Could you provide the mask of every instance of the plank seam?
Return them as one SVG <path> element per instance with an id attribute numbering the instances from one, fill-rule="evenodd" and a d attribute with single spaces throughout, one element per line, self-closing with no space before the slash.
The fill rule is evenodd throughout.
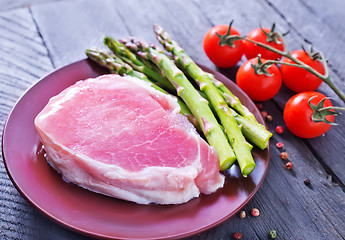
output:
<path id="1" fill-rule="evenodd" d="M 304 42 L 308 43 L 312 43 L 313 42 L 303 36 L 303 34 L 297 30 L 282 12 L 269 0 L 262 0 L 264 1 L 268 4 L 267 5 L 273 9 L 286 23 L 289 27 L 291 29 L 293 29 L 298 36 L 303 39 Z M 343 82 L 345 82 L 345 77 L 344 77 L 340 75 L 338 70 L 334 68 L 331 64 L 328 63 L 328 66 L 331 71 Z"/>
<path id="2" fill-rule="evenodd" d="M 208 17 L 208 13 L 207 15 L 203 10 L 204 9 L 200 7 L 200 4 L 196 4 L 198 3 L 194 0 L 194 1 L 191 2 L 196 6 L 196 9 L 197 7 L 202 14 L 203 12 L 203 15 L 208 23 L 209 23 L 212 27 L 215 26 L 211 19 Z"/>
<path id="3" fill-rule="evenodd" d="M 116 7 L 115 10 L 122 21 L 122 23 L 125 27 L 129 34 L 130 35 L 132 36 L 133 35 L 128 25 L 127 26 L 127 22 L 123 15 L 121 13 Z"/>
<path id="4" fill-rule="evenodd" d="M 325 162 L 315 150 L 307 140 L 303 140 L 303 141 L 309 149 L 313 155 L 320 164 L 325 171 L 327 173 L 332 177 L 332 181 L 338 184 L 342 189 L 345 193 L 345 186 L 343 182 L 340 179 L 334 172 Z M 264 1 L 286 22 L 289 27 L 295 31 L 297 35 L 307 42 L 311 42 L 309 40 L 303 37 L 303 36 L 292 24 L 279 9 L 270 2 L 270 0 L 262 0 Z M 338 70 L 334 69 L 329 65 L 329 67 L 342 82 L 345 79 L 338 75 Z M 284 111 L 283 110 L 276 101 L 272 100 L 277 107 L 282 111 Z"/>
<path id="5" fill-rule="evenodd" d="M 42 41 L 42 43 L 45 48 L 47 52 L 47 55 L 54 69 L 56 68 L 55 64 L 54 64 L 52 55 L 43 36 L 41 32 L 38 24 L 35 18 L 34 17 L 32 10 L 32 9 L 30 6 L 28 9 L 34 24 L 38 34 Z"/>
<path id="6" fill-rule="evenodd" d="M 306 146 L 310 151 L 313 156 L 314 156 L 326 173 L 332 177 L 332 181 L 340 186 L 344 193 L 345 191 L 345 185 L 333 170 L 329 167 L 320 155 L 315 150 L 307 139 L 302 139 L 302 140 Z M 272 100 L 271 100 L 275 106 L 276 104 L 277 109 L 279 109 L 282 113 L 283 111 L 283 110 L 281 106 L 273 99 Z"/>
<path id="7" fill-rule="evenodd" d="M 332 182 L 333 182 L 339 185 L 343 191 L 344 193 L 345 191 L 345 185 L 341 180 L 334 172 L 319 155 L 312 146 L 307 140 L 303 140 L 306 145 L 310 150 L 311 152 L 315 157 L 321 165 L 328 175 L 329 174 L 332 178 Z"/>

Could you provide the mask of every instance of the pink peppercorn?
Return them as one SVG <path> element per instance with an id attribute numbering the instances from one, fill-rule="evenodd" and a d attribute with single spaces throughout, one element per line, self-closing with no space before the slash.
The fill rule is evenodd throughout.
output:
<path id="1" fill-rule="evenodd" d="M 284 144 L 282 142 L 278 142 L 277 144 L 276 142 L 276 147 L 280 149 L 284 147 Z"/>
<path id="2" fill-rule="evenodd" d="M 293 166 L 292 162 L 287 162 L 284 167 L 285 167 L 285 169 L 289 170 L 293 168 Z"/>
<path id="3" fill-rule="evenodd" d="M 251 211 L 251 215 L 255 217 L 258 217 L 260 213 L 258 209 L 257 208 L 253 208 Z"/>
<path id="4" fill-rule="evenodd" d="M 275 129 L 276 133 L 281 134 L 285 131 L 284 130 L 282 126 L 277 126 Z"/>
<path id="5" fill-rule="evenodd" d="M 287 152 L 284 152 L 280 153 L 280 158 L 284 160 L 287 160 L 288 159 L 288 155 Z"/>
<path id="6" fill-rule="evenodd" d="M 269 114 L 265 111 L 261 111 L 261 114 L 264 119 L 266 119 L 266 118 L 268 115 Z"/>
<path id="7" fill-rule="evenodd" d="M 237 240 L 242 238 L 242 234 L 238 232 L 234 232 L 232 235 L 232 238 Z"/>

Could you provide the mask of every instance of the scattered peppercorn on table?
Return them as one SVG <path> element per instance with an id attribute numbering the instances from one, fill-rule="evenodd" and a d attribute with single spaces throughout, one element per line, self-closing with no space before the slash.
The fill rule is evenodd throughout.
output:
<path id="1" fill-rule="evenodd" d="M 215 2 L 203 0 L 183 1 L 128 0 L 108 1 L 104 0 L 64 1 L 45 0 L 19 1 L 2 0 L 0 6 L 0 62 L 0 106 L 1 129 L 5 126 L 6 119 L 15 103 L 25 91 L 40 78 L 53 70 L 85 58 L 85 50 L 93 45 L 103 48 L 102 39 L 108 35 L 117 38 L 133 35 L 159 45 L 151 28 L 155 22 L 165 28 L 195 62 L 223 74 L 234 81 L 239 65 L 245 61 L 244 57 L 237 66 L 225 69 L 216 68 L 205 54 L 203 48 L 203 37 L 212 26 L 220 24 L 227 24 L 234 18 L 233 25 L 243 36 L 260 24 L 264 27 L 270 27 L 274 22 L 279 32 L 291 31 L 285 40 L 291 50 L 298 49 L 302 43 L 309 47 L 309 42 L 313 43 L 314 48 L 323 52 L 328 60 L 331 79 L 345 93 L 344 77 L 345 73 L 345 50 L 342 46 L 345 39 L 343 22 L 345 18 L 341 10 L 345 8 L 345 3 L 341 1 L 302 1 L 294 0 L 287 5 L 284 0 L 232 1 Z M 271 100 L 256 104 L 273 136 L 270 141 L 270 163 L 266 177 L 256 195 L 233 216 L 224 222 L 216 222 L 206 232 L 189 232 L 187 240 L 206 239 L 345 239 L 344 203 L 345 195 L 345 140 L 345 116 L 338 116 L 335 121 L 339 126 L 333 126 L 325 135 L 311 139 L 302 139 L 295 136 L 286 128 L 283 119 L 283 111 L 286 101 L 295 94 L 283 85 L 277 95 Z M 2 162 L 0 176 L 0 239 L 68 239 L 75 240 L 90 239 L 89 237 L 64 227 L 54 221 L 62 216 L 46 216 L 27 202 L 18 191 L 7 174 L 4 162 Z M 344 105 L 327 85 L 323 84 L 317 90 L 332 98 L 333 106 Z M 141 216 L 129 216 L 122 212 L 123 218 L 119 223 L 124 228 L 131 217 L 140 218 Z M 87 219 L 91 227 L 98 219 Z M 166 238 L 186 237 L 166 234 Z M 242 181 L 251 181 L 250 176 Z M 36 154 L 36 149 L 32 149 L 32 154 Z M 231 184 L 241 184 L 238 180 Z M 107 216 L 112 217 L 110 211 Z"/>

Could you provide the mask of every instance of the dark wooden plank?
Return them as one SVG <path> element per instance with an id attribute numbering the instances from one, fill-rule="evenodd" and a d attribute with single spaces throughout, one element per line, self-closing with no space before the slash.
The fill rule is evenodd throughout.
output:
<path id="1" fill-rule="evenodd" d="M 322 13 L 328 16 L 327 12 L 332 12 L 341 7 L 341 3 L 333 1 L 325 3 L 318 3 L 325 7 L 321 8 L 314 7 L 314 12 L 309 8 L 315 3 L 311 1 L 307 7 L 306 7 L 303 1 L 294 1 L 287 4 L 286 1 L 264 1 L 259 4 L 251 4 L 239 11 L 235 11 L 231 17 L 235 19 L 235 26 L 243 35 L 252 29 L 257 27 L 260 22 L 262 26 L 269 26 L 275 21 L 280 32 L 292 31 L 285 39 L 290 50 L 299 49 L 305 38 L 313 42 L 315 47 L 324 52 L 329 60 L 331 77 L 338 87 L 345 93 L 345 86 L 342 72 L 344 68 L 342 58 L 344 49 L 338 49 L 342 44 L 344 37 L 342 32 L 333 30 L 327 25 L 324 26 L 322 19 L 318 14 Z M 336 122 L 340 125 L 331 129 L 328 133 L 321 137 L 305 141 L 305 143 L 314 153 L 326 170 L 330 174 L 343 186 L 345 181 L 344 170 L 344 165 L 339 161 L 345 153 L 344 142 L 340 140 L 343 138 L 345 129 L 340 127 L 344 125 L 345 121 L 344 117 L 338 117 Z M 213 24 L 227 23 L 228 14 L 221 14 L 221 8 L 235 9 L 239 2 L 233 1 L 224 5 L 221 3 L 215 6 L 204 4 L 204 12 L 213 22 Z M 294 93 L 283 86 L 278 96 L 273 100 L 283 109 L 286 102 Z M 334 98 L 334 105 L 344 105 L 325 83 L 318 90 L 326 95 Z M 234 79 L 234 71 L 230 71 L 230 75 L 227 71 L 222 71 Z M 329 156 L 329 152 L 333 152 L 332 157 Z M 342 22 L 340 18 L 336 22 Z M 324 6 L 327 3 L 328 7 Z M 332 144 L 335 142 L 339 144 Z"/>
<path id="2" fill-rule="evenodd" d="M 308 9 L 308 10 L 314 14 L 312 15 L 317 17 L 317 19 L 321 21 L 323 25 L 326 25 L 338 34 L 342 34 L 344 37 L 344 34 L 345 26 L 342 24 L 344 19 L 343 9 L 345 8 L 345 2 L 336 0 L 320 1 L 307 0 L 303 1 L 300 1 L 301 5 Z M 310 13 L 306 14 L 303 15 L 309 15 Z"/>
<path id="3" fill-rule="evenodd" d="M 344 238 L 344 225 L 341 220 L 344 210 L 344 193 L 340 187 L 332 182 L 329 173 L 343 182 L 344 175 L 342 174 L 344 167 L 339 160 L 344 157 L 344 144 L 342 140 L 344 135 L 344 128 L 333 128 L 330 132 L 319 138 L 311 140 L 300 140 L 287 132 L 280 136 L 275 136 L 276 140 L 284 142 L 288 151 L 290 158 L 295 164 L 295 171 L 288 173 L 282 168 L 283 164 L 279 156 L 279 152 L 272 146 L 272 165 L 262 189 L 249 205 L 255 202 L 265 208 L 265 220 L 259 223 L 253 222 L 254 229 L 248 239 L 255 238 L 254 232 L 262 231 L 258 237 L 262 239 L 263 225 L 266 225 L 266 232 L 271 228 L 277 228 L 279 233 L 283 233 L 282 239 L 293 239 L 297 238 L 308 239 L 322 239 L 328 236 L 335 239 Z M 300 10 L 297 1 L 292 4 L 281 1 L 271 1 L 277 7 L 272 7 L 270 2 L 261 2 L 248 4 L 245 8 L 238 9 L 239 1 L 224 1 L 215 6 L 211 2 L 196 1 L 214 25 L 229 22 L 229 15 L 220 8 L 233 9 L 231 18 L 235 18 L 235 27 L 245 35 L 250 29 L 257 27 L 259 22 L 264 26 L 268 26 L 275 21 L 283 32 L 291 28 L 291 32 L 287 38 L 287 44 L 293 49 L 300 47 L 297 43 L 302 43 L 304 35 L 296 31 L 297 26 L 304 25 L 300 22 L 292 23 L 286 19 L 295 19 L 300 15 L 307 16 L 306 11 Z M 274 121 L 270 124 L 271 130 L 277 125 L 284 125 L 281 112 L 286 101 L 293 93 L 284 87 L 275 99 L 264 104 L 266 110 L 273 115 Z M 309 177 L 315 185 L 311 191 L 303 183 L 303 179 Z M 277 9 L 281 10 L 283 5 L 289 7 L 291 13 L 283 17 Z M 328 42 L 322 44 L 319 35 L 314 36 L 325 52 L 332 51 L 326 46 Z M 342 81 L 336 73 L 332 71 L 333 78 L 343 89 Z M 331 96 L 335 96 L 326 86 L 322 86 L 320 90 Z M 318 25 L 309 24 L 309 26 L 323 28 L 322 22 L 317 22 Z M 344 118 L 337 119 L 340 124 L 344 124 Z M 312 22 L 317 16 L 309 17 Z M 336 218 L 328 220 L 330 215 Z M 339 44 L 331 47 L 336 48 Z M 322 212 L 321 209 L 328 209 Z M 333 198 L 334 194 L 338 197 Z"/>
<path id="4" fill-rule="evenodd" d="M 37 5 L 33 6 L 32 10 L 34 17 L 39 25 L 39 29 L 51 55 L 54 66 L 57 68 L 85 58 L 85 49 L 92 46 L 103 47 L 103 39 L 106 34 L 116 33 L 122 36 L 128 36 L 127 26 L 123 22 L 117 11 L 121 11 L 121 9 L 115 10 L 118 4 L 111 1 L 103 1 L 101 3 L 94 1 L 87 1 L 87 3 L 81 2 L 60 2 Z M 64 17 L 62 19 L 59 11 L 63 12 Z M 75 9 L 78 9 L 77 14 Z"/>
<path id="5" fill-rule="evenodd" d="M 330 27 L 324 25 L 314 13 L 302 5 L 298 8 L 300 2 L 296 1 L 291 4 L 287 4 L 283 1 L 275 2 L 268 2 L 267 10 L 261 10 L 257 8 L 261 15 L 266 11 L 269 18 L 263 18 L 261 22 L 266 22 L 267 26 L 273 22 L 277 22 L 282 32 L 291 29 L 292 34 L 289 34 L 286 38 L 289 49 L 293 50 L 299 48 L 304 39 L 314 42 L 316 46 L 327 54 L 330 63 L 331 71 L 331 77 L 338 87 L 344 92 L 345 87 L 343 78 L 343 74 L 339 73 L 344 67 L 341 58 L 343 56 L 342 49 L 338 51 L 338 46 L 342 44 L 342 38 L 338 35 L 342 33 L 332 31 Z M 330 174 L 342 185 L 344 185 L 345 177 L 343 173 L 344 165 L 337 159 L 341 159 L 345 152 L 344 143 L 341 139 L 343 138 L 345 129 L 340 127 L 344 125 L 345 121 L 344 117 L 338 117 L 336 122 L 340 125 L 331 129 L 328 133 L 321 137 L 305 141 L 305 142 L 314 153 L 326 170 Z M 250 25 L 249 29 L 241 33 L 244 34 L 257 25 L 255 17 L 251 16 L 251 11 L 255 11 L 254 8 L 247 7 L 248 16 L 242 12 L 243 24 L 237 23 L 241 25 L 240 29 L 246 29 Z M 294 93 L 283 87 L 279 94 L 275 99 L 282 110 L 286 102 Z M 318 90 L 334 98 L 334 105 L 344 105 L 337 97 L 327 85 L 323 84 Z M 216 23 L 222 15 L 217 14 L 214 18 Z M 337 9 L 337 5 L 325 9 Z M 336 44 L 327 44 L 333 42 L 335 38 Z M 333 152 L 332 157 L 329 156 L 329 152 Z M 279 12 L 274 14 L 275 10 Z M 300 26 L 298 29 L 294 26 Z M 266 4 L 262 3 L 263 7 Z M 332 144 L 336 142 L 339 144 Z"/>
<path id="6" fill-rule="evenodd" d="M 47 2 L 57 1 L 59 0 L 18 0 L 14 1 L 10 0 L 2 0 L 0 6 L 0 12 L 3 12 L 11 10 L 18 8 L 22 8 L 31 6 L 33 4 L 39 4 Z"/>
<path id="7" fill-rule="evenodd" d="M 305 37 L 298 31 L 295 30 L 295 29 L 287 19 L 298 19 L 298 17 L 281 16 L 281 12 L 275 12 L 283 6 L 290 6 L 290 15 L 296 14 L 296 16 L 311 16 L 306 14 L 307 8 L 303 13 L 303 9 L 299 12 L 295 11 L 293 6 L 297 6 L 299 3 L 291 4 L 287 4 L 282 1 L 278 7 L 272 7 L 272 4 L 267 4 L 266 10 L 260 9 L 257 5 L 256 7 L 252 4 L 246 8 L 246 11 L 242 11 L 242 16 L 236 23 L 239 29 L 249 29 L 242 32 L 242 34 L 246 34 L 251 28 L 257 27 L 257 19 L 253 13 L 257 7 L 258 14 L 264 14 L 264 11 L 267 11 L 267 15 L 271 18 L 263 18 L 261 22 L 277 22 L 278 26 L 282 26 L 281 32 L 283 32 L 292 27 L 290 35 L 286 37 L 288 45 L 290 49 L 297 49 Z M 335 178 L 339 179 L 339 181 L 343 186 L 344 180 L 344 175 L 341 173 L 344 171 L 344 167 L 338 160 L 344 153 L 344 144 L 341 140 L 344 134 L 344 128 L 334 127 L 325 136 L 306 141 L 306 144 L 312 148 L 315 154 L 329 172 L 334 174 Z M 339 65 L 335 70 L 331 69 L 331 75 L 334 82 L 344 91 L 344 85 L 341 76 L 337 73 L 337 69 L 343 69 L 342 62 L 338 60 L 344 55 L 340 52 L 333 53 L 328 47 L 327 40 L 319 43 L 323 51 L 332 53 L 330 56 L 330 62 L 335 62 Z M 285 103 L 294 93 L 283 87 L 280 93 L 275 99 L 282 110 Z M 337 105 L 343 105 L 329 87 L 324 84 L 319 89 L 319 90 L 335 99 L 334 104 Z M 217 24 L 221 22 L 221 17 L 226 18 L 225 14 L 215 14 L 215 12 L 220 10 L 214 7 L 214 13 L 212 10 L 210 14 L 214 20 L 214 24 Z M 340 117 L 336 119 L 340 126 L 345 122 L 344 118 Z M 318 26 L 322 25 L 321 21 L 313 25 L 316 29 L 311 32 L 315 33 Z M 332 32 L 327 30 L 327 26 L 324 28 L 327 33 L 322 35 L 332 36 Z M 234 8 L 237 3 L 233 1 L 232 5 L 228 4 L 229 9 Z M 328 152 L 334 153 L 333 157 L 329 158 Z M 339 46 L 341 41 L 340 38 L 335 46 Z M 300 22 L 296 22 L 297 26 L 304 25 Z M 318 40 L 319 35 L 315 35 L 314 38 Z M 265 6 L 265 2 L 260 5 Z M 206 9 L 211 9 L 209 5 Z M 261 23 L 268 25 L 271 23 Z M 334 142 L 338 142 L 338 144 L 333 144 Z M 204 14 L 208 14 L 206 10 Z M 333 38 L 337 38 L 334 34 Z M 332 46 L 332 49 L 337 47 Z M 313 19 L 317 18 L 315 15 Z"/>
<path id="8" fill-rule="evenodd" d="M 52 65 L 48 57 L 46 49 L 40 37 L 35 24 L 30 13 L 29 9 L 21 9 L 0 14 L 0 95 L 0 125 L 2 130 L 8 114 L 10 110 L 21 94 L 40 77 L 52 69 Z M 3 160 L 0 163 L 0 190 L 1 194 L 0 201 L 0 230 L 0 239 L 23 239 L 23 236 L 34 239 L 39 239 L 39 228 L 36 224 L 41 221 L 40 214 L 29 205 L 16 190 L 12 184 L 5 170 Z"/>
<path id="9" fill-rule="evenodd" d="M 339 89 L 345 94 L 345 80 L 344 76 L 345 72 L 345 63 L 341 60 L 345 54 L 345 49 L 341 47 L 345 38 L 344 32 L 340 30 L 339 24 L 345 20 L 345 16 L 337 15 L 339 18 L 333 18 L 331 23 L 327 17 L 337 11 L 336 9 L 341 9 L 343 3 L 334 1 L 319 3 L 315 6 L 313 1 L 309 1 L 303 2 L 296 0 L 284 5 L 284 1 L 267 1 L 270 7 L 277 10 L 285 23 L 290 25 L 294 35 L 299 36 L 298 41 L 289 41 L 288 43 L 295 48 L 299 47 L 297 43 L 301 43 L 303 39 L 308 39 L 316 48 L 324 53 L 329 62 L 331 78 Z M 345 144 L 342 140 L 345 133 L 345 128 L 343 127 L 345 123 L 345 118 L 341 116 L 335 120 L 340 125 L 332 128 L 325 136 L 306 141 L 309 146 L 328 172 L 331 174 L 344 186 L 345 182 L 345 175 L 343 174 L 345 167 L 339 159 L 343 158 L 345 151 Z M 333 105 L 343 106 L 345 105 L 332 91 L 324 82 L 318 90 L 322 92 L 327 96 L 334 98 Z M 285 103 L 285 98 L 279 101 L 279 105 L 283 107 Z M 332 152 L 332 158 L 328 155 Z M 335 29 L 330 26 L 337 26 Z M 301 5 L 297 8 L 293 6 Z M 290 96 L 291 94 L 285 95 Z"/>
<path id="10" fill-rule="evenodd" d="M 175 19 L 176 26 L 185 25 L 184 14 L 190 14 L 188 6 L 195 8 L 193 14 L 199 14 L 199 17 L 189 16 L 190 25 L 199 25 L 202 29 L 192 27 L 186 31 L 180 32 L 183 36 L 184 41 L 182 43 L 187 46 L 191 44 L 196 46 L 200 46 L 204 34 L 209 25 L 192 3 L 185 4 L 179 1 L 171 5 L 179 11 L 170 11 L 165 7 L 166 2 L 161 3 L 151 2 L 146 3 L 139 1 L 130 1 L 119 1 L 115 5 L 113 1 L 102 1 L 102 4 L 92 1 L 87 2 L 87 4 L 79 3 L 60 2 L 53 4 L 44 4 L 32 7 L 32 10 L 35 18 L 39 24 L 40 30 L 50 52 L 55 66 L 59 67 L 81 59 L 85 57 L 84 51 L 87 47 L 94 46 L 102 47 L 104 36 L 109 35 L 118 38 L 133 35 L 151 42 L 156 42 L 152 29 L 152 26 L 155 22 L 171 24 L 170 19 Z M 191 55 L 201 63 L 208 62 L 202 48 L 195 48 Z M 64 13 L 64 18 L 60 18 L 60 13 L 53 8 L 61 9 Z M 80 13 L 75 15 L 75 9 L 69 6 L 78 6 Z M 179 31 L 178 27 L 174 30 Z"/>
<path id="11" fill-rule="evenodd" d="M 306 39 L 314 45 L 316 50 L 319 50 L 323 52 L 328 60 L 334 76 L 340 78 L 339 87 L 343 92 L 345 88 L 344 84 L 344 73 L 343 64 L 339 59 L 345 54 L 345 49 L 339 47 L 345 37 L 344 31 L 340 31 L 345 27 L 341 25 L 345 18 L 342 14 L 332 15 L 338 11 L 337 9 L 343 9 L 344 2 L 338 1 L 328 1 L 326 2 L 322 1 L 314 3 L 313 1 L 302 1 L 296 0 L 292 1 L 288 4 L 284 4 L 284 1 L 273 1 L 267 0 L 266 2 L 281 15 L 284 20 L 294 31 L 298 35 L 303 39 Z M 300 48 L 300 42 L 290 42 L 290 45 L 294 48 Z M 299 7 L 293 7 L 299 5 Z M 339 81 L 336 78 L 335 81 Z"/>
<path id="12" fill-rule="evenodd" d="M 321 27 L 323 23 L 317 20 L 316 25 L 304 24 L 301 19 L 293 25 L 288 19 L 298 19 L 304 16 L 310 16 L 312 12 L 307 13 L 308 9 L 301 7 L 297 7 L 298 11 L 294 9 L 299 5 L 297 1 L 292 4 L 285 4 L 284 0 L 279 3 L 276 2 L 272 3 L 265 1 L 257 5 L 263 6 L 261 7 L 251 4 L 244 10 L 240 11 L 241 15 L 235 23 L 235 27 L 242 31 L 242 34 L 246 34 L 249 30 L 258 26 L 258 20 L 264 26 L 268 26 L 273 22 L 277 22 L 278 26 L 282 32 L 290 29 L 291 33 L 286 38 L 288 47 L 292 50 L 298 48 L 306 37 L 311 41 L 315 39 L 318 41 L 316 45 L 320 45 L 319 49 L 330 55 L 329 60 L 331 64 L 331 77 L 336 84 L 344 92 L 344 86 L 342 76 L 339 71 L 344 68 L 343 64 L 340 60 L 343 50 L 337 51 L 337 46 L 341 45 L 341 38 L 337 37 L 327 26 Z M 305 141 L 328 172 L 334 176 L 340 184 L 344 185 L 345 178 L 343 172 L 345 167 L 338 159 L 344 155 L 345 151 L 344 144 L 341 140 L 343 138 L 345 129 L 340 127 L 334 127 L 324 136 L 310 140 Z M 205 5 L 205 14 L 210 14 L 209 18 L 213 20 L 214 24 L 225 23 L 226 14 L 214 14 L 219 11 L 218 6 Z M 278 96 L 274 99 L 282 110 L 286 102 L 294 93 L 283 87 Z M 327 85 L 323 84 L 318 90 L 329 96 L 334 97 L 334 105 L 344 105 L 337 97 Z M 314 26 L 313 37 L 303 35 L 299 29 L 305 29 L 304 32 L 311 29 L 311 26 Z M 345 123 L 345 119 L 339 116 L 336 121 L 341 126 Z M 223 6 L 232 9 L 236 7 L 236 1 Z M 331 46 L 328 44 L 333 38 L 337 39 L 337 43 Z M 290 15 L 281 10 L 287 7 L 288 5 L 290 10 Z M 318 28 L 323 30 L 321 40 Z M 297 29 L 295 26 L 308 26 Z M 329 156 L 329 152 L 333 153 L 332 159 Z M 262 17 L 266 15 L 270 18 L 263 17 L 260 19 L 260 13 Z M 310 19 L 317 19 L 316 15 Z M 335 63 L 339 66 L 333 67 Z M 266 9 L 261 8 L 266 5 Z M 286 14 L 282 16 L 282 11 Z M 259 15 L 252 14 L 254 12 Z M 339 144 L 332 144 L 336 142 Z M 330 36 L 327 38 L 324 36 Z"/>
<path id="13" fill-rule="evenodd" d="M 41 38 L 36 25 L 28 8 L 24 8 L 7 12 L 0 13 L 0 98 L 0 127 L 3 129 L 7 116 L 14 104 L 27 88 L 53 69 L 48 52 Z M 81 235 L 72 233 L 66 229 L 54 223 L 31 206 L 30 206 L 14 187 L 9 178 L 5 169 L 3 161 L 0 161 L 0 190 L 1 194 L 0 199 L 0 239 L 51 239 L 51 233 L 59 233 L 53 239 L 84 239 Z M 0 154 L 2 159 L 2 152 Z"/>

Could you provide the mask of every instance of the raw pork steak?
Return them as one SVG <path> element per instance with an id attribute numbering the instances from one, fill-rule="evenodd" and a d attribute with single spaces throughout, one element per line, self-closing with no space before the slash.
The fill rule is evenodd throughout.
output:
<path id="1" fill-rule="evenodd" d="M 196 132 L 187 119 L 179 113 L 179 106 L 175 99 L 152 88 L 146 82 L 132 77 L 120 77 L 116 75 L 109 74 L 97 78 L 80 81 L 53 97 L 35 119 L 35 124 L 47 154 L 50 164 L 67 180 L 92 191 L 142 204 L 154 203 L 163 204 L 177 204 L 186 202 L 202 193 L 209 194 L 223 186 L 224 178 L 219 172 L 219 166 L 217 154 Z"/>

